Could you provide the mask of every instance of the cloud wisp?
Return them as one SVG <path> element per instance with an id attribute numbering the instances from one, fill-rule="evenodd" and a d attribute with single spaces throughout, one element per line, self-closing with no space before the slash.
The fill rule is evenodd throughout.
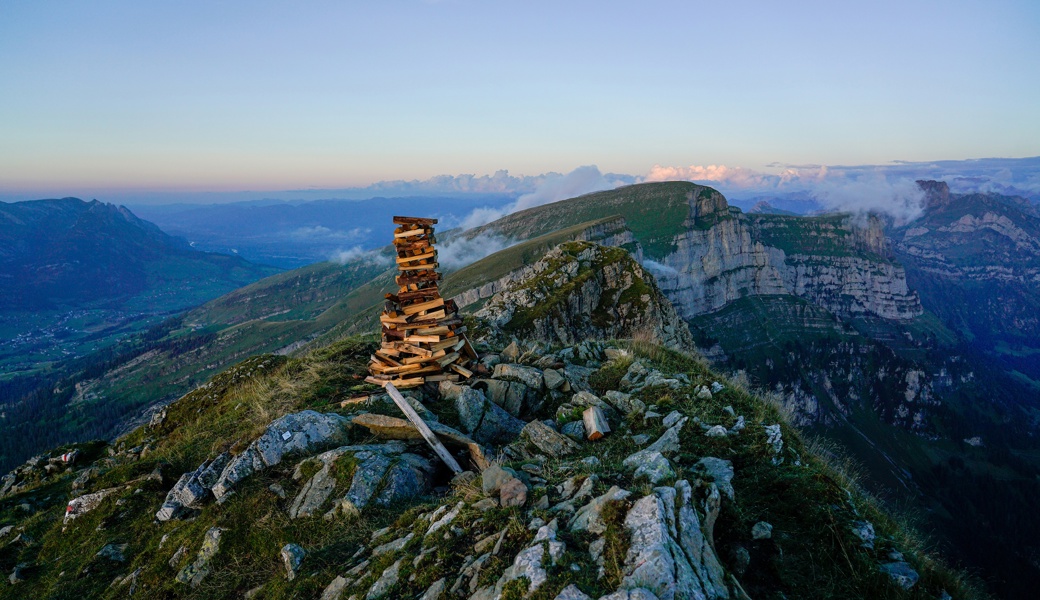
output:
<path id="1" fill-rule="evenodd" d="M 509 214 L 523 210 L 597 191 L 612 189 L 627 182 L 623 179 L 603 175 L 596 166 L 580 166 L 565 175 L 555 173 L 546 175 L 534 190 L 519 197 L 515 202 L 497 209 L 484 207 L 476 209 L 463 219 L 461 226 L 464 229 L 471 229 L 491 222 Z"/>

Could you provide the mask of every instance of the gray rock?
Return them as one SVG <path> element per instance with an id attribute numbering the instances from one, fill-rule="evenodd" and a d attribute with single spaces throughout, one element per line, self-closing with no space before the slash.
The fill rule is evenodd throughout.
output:
<path id="1" fill-rule="evenodd" d="M 66 525 L 71 521 L 94 509 L 108 496 L 118 491 L 123 488 L 114 487 L 101 490 L 90 494 L 86 494 L 73 499 L 67 504 L 63 523 Z"/>
<path id="2" fill-rule="evenodd" d="M 543 372 L 543 378 L 546 388 L 550 390 L 557 390 L 564 386 L 567 381 L 566 378 L 555 369 L 545 369 Z"/>
<path id="3" fill-rule="evenodd" d="M 634 469 L 633 478 L 637 480 L 645 479 L 654 485 L 676 475 L 669 461 L 661 452 L 644 450 L 636 453 L 625 459 L 624 466 L 630 469 Z"/>
<path id="4" fill-rule="evenodd" d="M 545 455 L 555 457 L 563 456 L 573 453 L 580 448 L 576 442 L 552 429 L 544 423 L 536 420 L 528 423 L 521 432 L 521 437 L 534 446 Z"/>
<path id="5" fill-rule="evenodd" d="M 509 345 L 504 348 L 500 355 L 501 361 L 512 362 L 516 362 L 520 355 L 520 350 L 516 342 L 517 341 L 512 341 Z"/>
<path id="6" fill-rule="evenodd" d="M 595 456 L 590 456 L 579 461 L 584 465 L 588 467 L 593 468 L 600 465 L 601 461 Z"/>
<path id="7" fill-rule="evenodd" d="M 604 394 L 603 399 L 622 413 L 627 415 L 634 414 L 638 415 L 646 412 L 646 404 L 640 400 L 633 398 L 631 394 L 627 394 L 616 390 L 609 390 Z"/>
<path id="8" fill-rule="evenodd" d="M 212 560 L 218 552 L 219 548 L 222 529 L 214 527 L 207 531 L 195 561 L 182 569 L 176 576 L 176 580 L 181 583 L 188 584 L 192 587 L 197 587 L 209 573 L 209 567 Z"/>
<path id="9" fill-rule="evenodd" d="M 723 495 L 727 496 L 730 500 L 734 500 L 734 490 L 732 485 L 732 481 L 734 476 L 734 470 L 730 461 L 713 457 L 706 457 L 699 460 L 694 467 L 695 472 L 704 475 L 713 481 L 717 486 Z"/>
<path id="10" fill-rule="evenodd" d="M 348 583 L 348 580 L 341 576 L 337 576 L 324 590 L 319 600 L 340 600 Z"/>
<path id="11" fill-rule="evenodd" d="M 498 492 L 507 481 L 516 478 L 514 474 L 503 469 L 497 465 L 493 465 L 483 471 L 481 475 L 482 479 L 482 491 L 487 496 L 491 496 Z"/>
<path id="12" fill-rule="evenodd" d="M 570 531 L 588 531 L 593 534 L 602 535 L 606 530 L 606 525 L 602 519 L 602 510 L 608 503 L 623 500 L 629 497 L 632 493 L 613 485 L 606 493 L 593 499 L 576 512 L 569 525 Z"/>
<path id="13" fill-rule="evenodd" d="M 8 578 L 10 584 L 15 585 L 27 581 L 26 572 L 27 565 L 23 563 L 20 563 L 14 567 Z"/>
<path id="14" fill-rule="evenodd" d="M 432 584 L 430 586 L 419 600 L 440 600 L 446 589 L 446 582 L 443 577 Z"/>
<path id="15" fill-rule="evenodd" d="M 307 552 L 297 544 L 289 543 L 281 548 L 280 553 L 281 558 L 286 569 L 287 579 L 291 581 L 295 579 L 299 571 L 299 568 Z"/>
<path id="16" fill-rule="evenodd" d="M 252 474 L 280 463 L 284 457 L 293 454 L 312 454 L 336 445 L 346 439 L 349 420 L 341 415 L 320 413 L 309 410 L 286 415 L 272 422 L 263 434 L 253 442 L 240 454 L 234 457 L 221 473 L 211 490 L 218 502 L 223 502 L 232 493 L 234 485 Z"/>
<path id="17" fill-rule="evenodd" d="M 639 360 L 633 361 L 620 383 L 622 389 L 630 390 L 642 387 L 641 385 L 649 373 L 645 366 Z"/>
<path id="18" fill-rule="evenodd" d="M 114 562 L 125 562 L 126 560 L 125 553 L 128 548 L 128 544 L 123 543 L 121 544 L 107 544 L 103 546 L 96 556 L 110 560 Z"/>
<path id="19" fill-rule="evenodd" d="M 688 420 L 686 417 L 681 417 L 672 424 L 661 437 L 643 451 L 652 452 L 659 452 L 665 455 L 671 455 L 677 452 L 681 449 L 680 442 L 680 434 L 684 426 Z"/>
<path id="20" fill-rule="evenodd" d="M 879 568 L 882 572 L 886 574 L 899 586 L 905 590 L 909 590 L 914 587 L 920 578 L 919 574 L 906 562 L 891 562 L 881 564 Z"/>
<path id="21" fill-rule="evenodd" d="M 678 481 L 674 487 L 656 487 L 654 493 L 637 501 L 626 516 L 625 525 L 631 535 L 631 541 L 624 565 L 624 575 L 621 587 L 629 589 L 644 588 L 659 598 L 728 598 L 729 594 L 724 581 L 724 571 L 708 537 L 703 533 L 692 495 L 692 487 L 685 481 Z"/>
<path id="22" fill-rule="evenodd" d="M 537 394 L 530 388 L 521 382 L 493 379 L 479 379 L 471 382 L 470 386 L 477 390 L 481 390 L 491 402 L 503 408 L 514 417 L 519 417 L 533 409 L 537 402 Z"/>
<path id="23" fill-rule="evenodd" d="M 495 367 L 492 377 L 496 379 L 510 381 L 517 381 L 537 391 L 543 390 L 545 386 L 543 373 L 537 368 L 513 364 L 498 364 Z"/>
<path id="24" fill-rule="evenodd" d="M 399 572 L 403 559 L 400 559 L 392 565 L 384 570 L 378 579 L 371 586 L 366 596 L 366 600 L 375 600 L 385 597 L 390 588 L 396 584 L 399 578 Z"/>
<path id="25" fill-rule="evenodd" d="M 564 543 L 556 539 L 556 520 L 549 524 L 541 526 L 538 530 L 531 546 L 518 553 L 513 562 L 505 571 L 496 583 L 493 597 L 500 597 L 505 584 L 510 581 L 524 577 L 528 582 L 528 594 L 535 592 L 548 578 L 547 566 L 556 565 L 563 556 L 566 547 Z"/>
<path id="26" fill-rule="evenodd" d="M 773 464 L 777 465 L 783 462 L 783 458 L 781 454 L 783 447 L 783 442 L 781 428 L 779 424 L 773 424 L 775 425 L 765 426 L 764 428 L 767 435 L 767 442 L 770 446 L 774 455 L 772 459 Z"/>
<path id="27" fill-rule="evenodd" d="M 224 469 L 232 461 L 229 453 L 223 452 L 214 459 L 205 461 L 194 471 L 183 474 L 176 484 L 168 493 L 162 506 L 155 516 L 157 520 L 162 521 L 181 517 L 193 511 L 185 509 L 199 509 L 212 497 L 211 488 L 215 485 Z"/>
<path id="28" fill-rule="evenodd" d="M 464 388 L 463 393 L 456 399 L 455 404 L 459 414 L 459 418 L 464 430 L 468 433 L 478 442 L 487 444 L 504 445 L 510 443 L 518 437 L 524 426 L 523 422 L 511 415 L 501 407 L 489 401 L 481 391 L 470 388 Z"/>
<path id="29" fill-rule="evenodd" d="M 754 524 L 751 530 L 753 540 L 758 540 L 771 539 L 773 527 L 769 522 L 759 521 Z"/>
<path id="30" fill-rule="evenodd" d="M 861 521 L 853 521 L 850 525 L 850 529 L 855 536 L 861 540 L 861 546 L 869 549 L 873 549 L 876 536 L 874 528 L 871 522 L 863 520 Z"/>
<path id="31" fill-rule="evenodd" d="M 577 441 L 583 441 L 586 435 L 584 423 L 582 420 L 576 420 L 563 424 L 560 428 L 561 433 Z"/>
<path id="32" fill-rule="evenodd" d="M 592 600 L 592 598 L 583 592 L 574 584 L 571 584 L 566 587 L 556 596 L 554 600 Z"/>
<path id="33" fill-rule="evenodd" d="M 650 591 L 644 588 L 635 588 L 633 589 L 626 589 L 620 590 L 602 597 L 598 600 L 661 600 Z"/>
<path id="34" fill-rule="evenodd" d="M 728 437 L 728 430 L 724 426 L 720 425 L 715 425 L 706 431 L 705 434 L 708 437 L 718 438 L 721 437 Z"/>

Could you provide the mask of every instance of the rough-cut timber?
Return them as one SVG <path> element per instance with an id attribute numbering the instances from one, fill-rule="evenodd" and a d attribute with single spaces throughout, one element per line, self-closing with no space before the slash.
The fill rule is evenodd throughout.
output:
<path id="1" fill-rule="evenodd" d="M 456 302 L 441 298 L 438 285 L 441 275 L 436 270 L 438 266 L 433 225 L 437 223 L 436 219 L 395 216 L 393 221 L 396 225 L 393 242 L 398 255 L 396 260 L 400 274 L 396 279 L 399 289 L 396 293 L 386 293 L 384 310 L 380 318 L 382 326 L 382 347 L 371 356 L 368 382 L 384 386 L 390 382 L 397 388 L 415 387 L 430 381 L 455 381 L 472 376 L 472 365 L 477 356 L 465 335 Z"/>

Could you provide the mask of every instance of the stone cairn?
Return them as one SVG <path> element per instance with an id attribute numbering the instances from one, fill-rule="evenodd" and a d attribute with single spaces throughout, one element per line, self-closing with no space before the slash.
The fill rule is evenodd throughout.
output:
<path id="1" fill-rule="evenodd" d="M 383 386 L 390 382 L 397 388 L 407 388 L 419 386 L 427 382 L 452 381 L 471 377 L 473 373 L 469 367 L 478 356 L 466 337 L 456 302 L 441 298 L 438 285 L 441 276 L 437 269 L 434 229 L 437 219 L 395 216 L 392 221 L 396 226 L 393 243 L 398 255 L 396 260 L 400 274 L 395 278 L 399 289 L 396 294 L 388 293 L 381 318 L 382 330 L 382 346 L 370 359 L 368 382 Z"/>

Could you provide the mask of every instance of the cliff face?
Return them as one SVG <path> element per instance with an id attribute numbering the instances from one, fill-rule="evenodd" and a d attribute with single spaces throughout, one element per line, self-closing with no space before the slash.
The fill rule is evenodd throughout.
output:
<path id="1" fill-rule="evenodd" d="M 810 218 L 763 215 L 749 216 L 730 210 L 722 195 L 713 192 L 708 198 L 690 197 L 690 216 L 685 229 L 675 240 L 675 251 L 658 261 L 664 267 L 654 272 L 662 288 L 685 319 L 717 311 L 734 301 L 751 296 L 788 294 L 803 298 L 841 317 L 870 316 L 893 320 L 911 320 L 923 313 L 918 297 L 907 285 L 904 269 L 887 258 L 889 253 L 880 222 L 875 219 L 855 219 L 849 216 Z"/>
<path id="2" fill-rule="evenodd" d="M 1035 347 L 1040 333 L 1040 234 L 1040 214 L 1027 202 L 1020 199 L 993 194 L 951 195 L 941 182 L 919 182 L 929 195 L 928 207 L 923 216 L 910 224 L 892 231 L 895 253 L 906 264 L 914 287 L 920 290 L 928 307 L 952 327 L 968 331 L 978 344 L 987 346 L 1004 342 Z M 1036 378 L 1040 376 L 1040 365 L 1022 365 L 1016 367 Z"/>

